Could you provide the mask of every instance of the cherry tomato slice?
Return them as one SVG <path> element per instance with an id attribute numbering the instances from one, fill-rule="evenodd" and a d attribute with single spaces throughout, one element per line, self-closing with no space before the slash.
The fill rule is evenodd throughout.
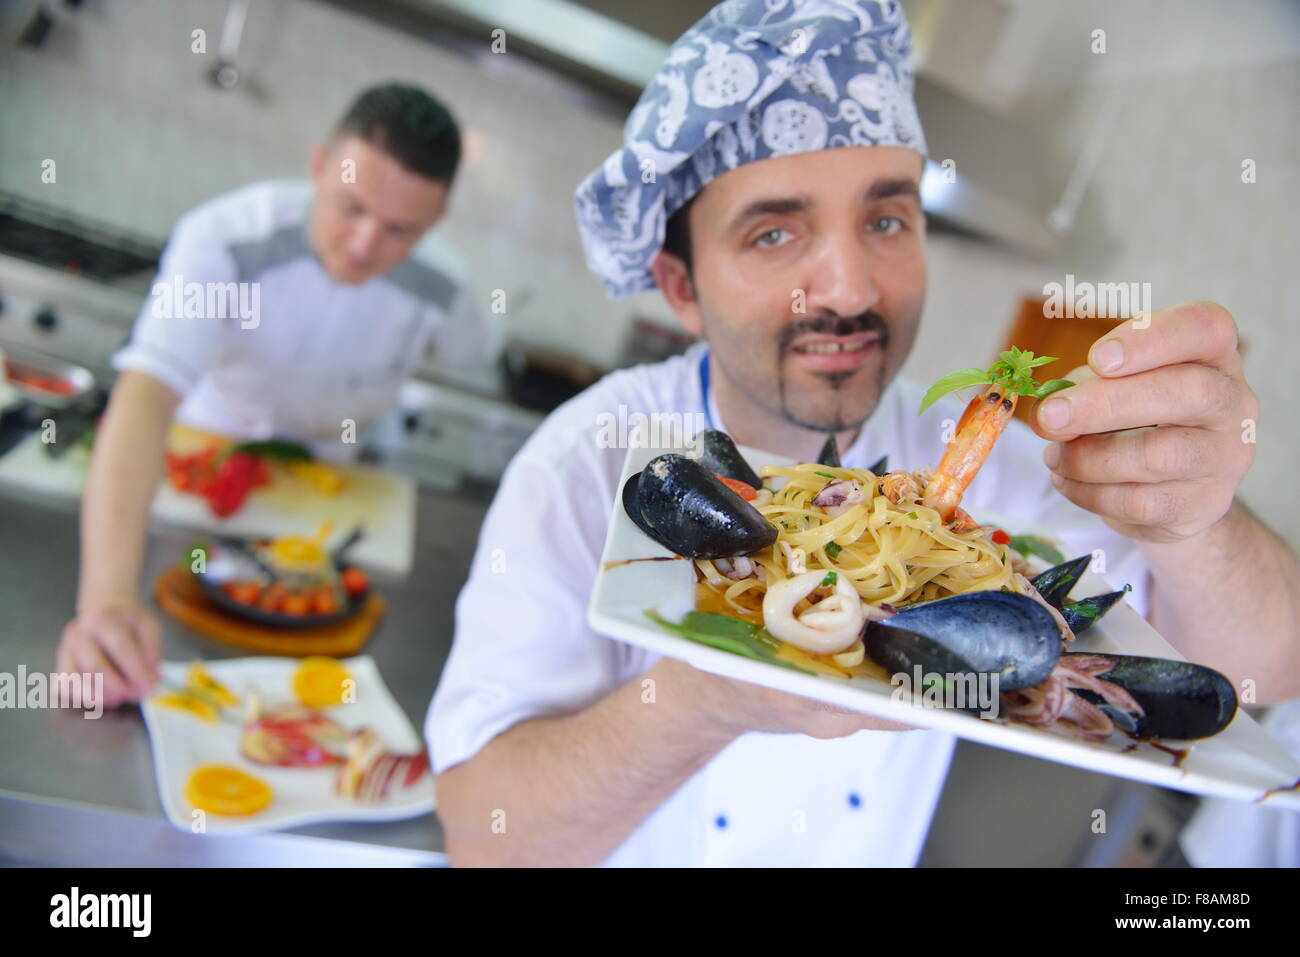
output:
<path id="1" fill-rule="evenodd" d="M 716 478 L 746 501 L 752 500 L 756 498 L 757 492 L 752 486 L 745 482 L 719 475 Z"/>

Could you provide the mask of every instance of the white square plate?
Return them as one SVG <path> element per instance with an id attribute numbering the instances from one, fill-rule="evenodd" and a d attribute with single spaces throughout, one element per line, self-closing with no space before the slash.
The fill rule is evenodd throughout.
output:
<path id="1" fill-rule="evenodd" d="M 206 813 L 205 828 L 208 833 L 251 832 L 286 828 L 324 821 L 383 821 L 410 818 L 431 812 L 435 805 L 432 775 L 427 773 L 420 781 L 375 803 L 361 803 L 335 793 L 336 764 L 318 768 L 280 768 L 254 763 L 240 753 L 240 725 L 224 720 L 212 724 L 175 709 L 159 707 L 147 698 L 141 707 L 150 736 L 159 795 L 169 820 L 181 830 L 192 830 L 191 806 L 184 796 L 184 784 L 194 768 L 211 762 L 239 768 L 268 783 L 275 793 L 270 806 L 246 818 Z M 349 730 L 368 726 L 390 750 L 409 753 L 420 750 L 424 744 L 385 685 L 371 656 L 360 656 L 341 660 L 356 681 L 356 702 L 320 710 Z M 291 658 L 253 657 L 203 662 L 210 674 L 241 698 L 241 707 L 226 711 L 242 719 L 242 704 L 255 689 L 266 706 L 296 701 L 290 682 L 301 661 Z M 190 662 L 163 662 L 160 669 L 165 683 L 182 686 Z"/>
<path id="2" fill-rule="evenodd" d="M 628 478 L 668 448 L 630 449 L 618 487 L 601 566 L 588 610 L 588 623 L 596 632 L 688 663 L 699 669 L 912 724 L 944 730 L 963 738 L 1092 771 L 1190 792 L 1253 801 L 1266 799 L 1269 806 L 1300 810 L 1300 763 L 1242 710 L 1222 733 L 1198 742 L 1136 743 L 1119 733 L 1102 743 L 1083 742 L 1054 731 L 1000 719 L 984 720 L 954 709 L 915 706 L 908 700 L 895 700 L 895 687 L 872 677 L 842 678 L 807 674 L 706 646 L 663 630 L 644 615 L 651 608 L 673 623 L 693 609 L 696 577 L 692 561 L 628 561 L 673 555 L 636 528 L 621 506 L 621 488 Z M 1073 650 L 1184 659 L 1126 602 L 1121 602 L 1076 642 Z M 985 512 L 975 514 L 978 520 L 994 523 L 1014 534 L 1037 534 L 1052 538 L 1050 531 Z M 1090 570 L 1074 592 L 1076 597 L 1115 590 Z M 765 464 L 790 464 L 790 459 L 742 447 L 740 451 L 755 469 Z M 1188 750 L 1182 759 L 1171 751 Z"/>

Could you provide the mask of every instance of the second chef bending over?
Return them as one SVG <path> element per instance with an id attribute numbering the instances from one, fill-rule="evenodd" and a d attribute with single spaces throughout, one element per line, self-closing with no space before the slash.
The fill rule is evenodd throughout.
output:
<path id="1" fill-rule="evenodd" d="M 420 88 L 393 84 L 368 89 L 354 102 L 325 144 L 311 151 L 311 181 L 259 182 L 213 199 L 182 216 L 173 232 L 129 343 L 113 358 L 120 375 L 97 436 L 82 514 L 81 566 L 76 615 L 63 632 L 58 653 L 59 671 L 103 673 L 106 705 L 141 698 L 157 680 L 161 625 L 141 602 L 141 575 L 150 502 L 162 468 L 166 436 L 173 417 L 186 425 L 239 439 L 285 438 L 307 444 L 320 458 L 350 459 L 366 427 L 396 405 L 402 382 L 431 351 L 437 364 L 451 368 L 486 360 L 493 348 L 491 331 L 467 294 L 454 253 L 428 231 L 443 218 L 461 150 L 459 128 L 445 107 Z"/>

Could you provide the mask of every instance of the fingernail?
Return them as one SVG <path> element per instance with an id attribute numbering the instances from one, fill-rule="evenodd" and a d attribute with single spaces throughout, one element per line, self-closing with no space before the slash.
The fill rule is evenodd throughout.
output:
<path id="1" fill-rule="evenodd" d="M 1044 462 L 1049 469 L 1055 470 L 1059 464 L 1061 456 L 1061 451 L 1059 443 L 1050 443 L 1044 451 Z"/>
<path id="2" fill-rule="evenodd" d="M 1071 414 L 1069 400 L 1058 397 L 1054 397 L 1047 400 L 1043 405 L 1039 413 L 1039 420 L 1047 429 L 1058 430 L 1067 425 L 1070 420 Z"/>
<path id="3" fill-rule="evenodd" d="M 1124 351 L 1122 343 L 1114 338 L 1101 342 L 1093 351 L 1092 364 L 1101 372 L 1112 372 L 1118 370 L 1124 361 Z"/>
<path id="4" fill-rule="evenodd" d="M 1054 472 L 1050 474 L 1050 478 L 1052 485 L 1058 489 L 1062 487 L 1065 481 L 1063 477 Z"/>

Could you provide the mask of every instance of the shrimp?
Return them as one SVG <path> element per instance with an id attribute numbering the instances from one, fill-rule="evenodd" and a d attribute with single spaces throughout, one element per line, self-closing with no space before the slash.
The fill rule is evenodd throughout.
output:
<path id="1" fill-rule="evenodd" d="M 1056 361 L 1056 356 L 1035 357 L 1034 353 L 1012 346 L 988 369 L 963 369 L 943 377 L 928 390 L 920 405 L 922 413 L 941 396 L 976 384 L 986 384 L 982 393 L 969 403 L 937 468 L 925 486 L 922 504 L 937 511 L 946 524 L 957 518 L 961 527 L 976 525 L 958 507 L 965 491 L 987 458 L 995 442 L 1012 418 L 1018 397 L 1025 394 L 1038 400 L 1075 384 L 1069 380 L 1057 379 L 1035 384 L 1032 369 Z"/>
<path id="2" fill-rule="evenodd" d="M 924 490 L 922 504 L 936 510 L 945 523 L 958 517 L 959 505 L 965 491 L 986 460 L 995 442 L 1013 416 L 1018 396 L 1005 390 L 999 383 L 993 383 L 969 403 L 938 466 Z"/>

